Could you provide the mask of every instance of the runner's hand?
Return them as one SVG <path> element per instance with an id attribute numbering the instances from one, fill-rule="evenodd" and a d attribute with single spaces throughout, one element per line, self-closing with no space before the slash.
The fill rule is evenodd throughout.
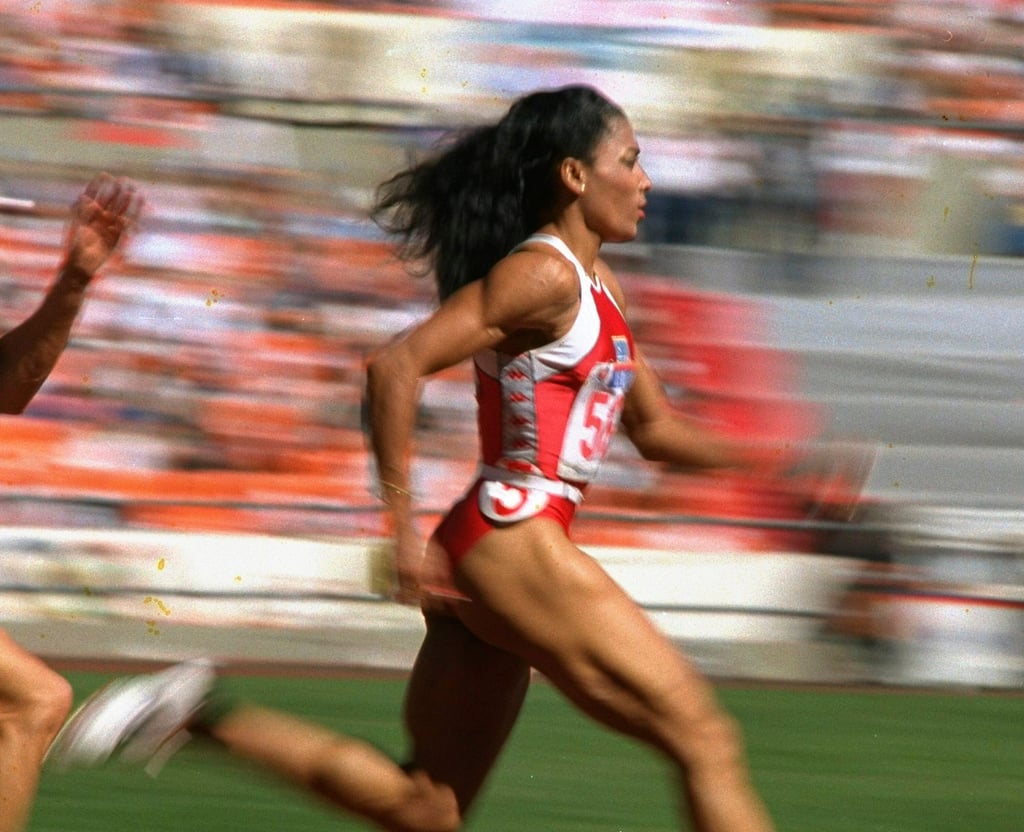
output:
<path id="1" fill-rule="evenodd" d="M 394 543 L 393 578 L 391 596 L 397 602 L 410 605 L 418 605 L 425 611 L 451 611 L 455 604 L 469 601 L 468 597 L 456 589 L 448 559 L 443 549 L 435 542 L 429 543 L 424 549 L 417 534 L 413 531 L 407 535 L 396 536 Z"/>
<path id="2" fill-rule="evenodd" d="M 144 202 L 134 183 L 125 178 L 117 178 L 101 172 L 90 182 L 72 207 L 71 218 L 66 237 L 65 254 L 67 266 L 80 269 L 91 277 L 103 266 L 123 241 L 126 234 L 135 224 Z"/>
<path id="3" fill-rule="evenodd" d="M 849 521 L 853 518 L 861 501 L 863 491 L 873 468 L 876 455 L 875 447 L 868 444 L 852 442 L 834 442 L 825 444 L 811 452 L 793 473 L 807 484 L 808 508 L 808 517 L 841 521 Z"/>
<path id="4" fill-rule="evenodd" d="M 424 552 L 423 543 L 417 531 L 411 524 L 400 526 L 394 537 L 394 550 L 392 598 L 399 603 L 413 605 L 418 604 L 421 597 L 421 582 L 424 560 Z"/>

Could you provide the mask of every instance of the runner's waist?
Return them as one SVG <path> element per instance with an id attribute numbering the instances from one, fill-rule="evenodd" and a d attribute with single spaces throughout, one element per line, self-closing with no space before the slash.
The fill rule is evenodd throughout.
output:
<path id="1" fill-rule="evenodd" d="M 577 505 L 583 502 L 584 494 L 582 489 L 572 484 L 562 480 L 551 479 L 535 474 L 512 471 L 503 467 L 488 465 L 481 465 L 479 471 L 479 478 L 496 481 L 523 488 L 537 490 L 567 499 Z"/>

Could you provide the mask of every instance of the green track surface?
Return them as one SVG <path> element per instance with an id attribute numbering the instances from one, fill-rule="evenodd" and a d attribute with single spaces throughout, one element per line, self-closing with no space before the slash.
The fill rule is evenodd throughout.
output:
<path id="1" fill-rule="evenodd" d="M 868 691 L 818 691 L 752 687 L 724 689 L 721 698 L 743 726 L 756 781 L 782 832 L 1020 832 L 1024 829 L 1024 698 Z M 468 828 L 490 832 L 659 832 L 679 829 L 668 768 L 644 748 L 606 732 L 583 719 L 544 684 L 533 685 L 522 718 Z M 191 743 L 155 779 L 117 762 L 97 770 L 44 775 L 30 832 L 200 832 L 228 830 L 270 832 L 366 829 L 363 825 L 329 811 L 316 802 L 201 743 Z M 367 740 L 399 758 L 404 748 L 398 713 L 405 684 L 399 680 L 240 676 L 227 679 L 229 690 L 261 704 L 280 707 Z M 69 674 L 80 698 L 110 678 L 107 674 Z"/>

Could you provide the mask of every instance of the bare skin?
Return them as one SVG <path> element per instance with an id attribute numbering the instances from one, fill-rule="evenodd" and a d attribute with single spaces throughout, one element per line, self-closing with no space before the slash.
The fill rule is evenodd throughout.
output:
<path id="1" fill-rule="evenodd" d="M 719 707 L 709 684 L 596 562 L 570 543 L 558 525 L 542 519 L 524 522 L 511 542 L 503 529 L 484 538 L 456 573 L 457 586 L 473 600 L 459 607 L 459 617 L 484 641 L 523 657 L 546 676 L 583 712 L 610 728 L 644 742 L 666 756 L 676 767 L 687 797 L 693 828 L 705 832 L 773 829 L 766 812 L 750 786 L 738 733 L 731 719 Z"/>
<path id="2" fill-rule="evenodd" d="M 22 323 L 0 337 L 0 413 L 17 414 L 23 411 L 47 378 L 67 344 L 72 326 L 84 302 L 87 287 L 97 272 L 115 252 L 124 233 L 136 221 L 142 202 L 131 182 L 102 174 L 92 180 L 73 206 L 65 242 L 63 260 L 56 280 L 35 312 Z"/>
<path id="3" fill-rule="evenodd" d="M 365 818 L 380 828 L 400 832 L 444 832 L 459 829 L 505 742 L 526 695 L 531 668 L 523 660 L 478 640 L 457 619 L 442 615 L 429 615 L 427 633 L 409 683 L 405 717 L 414 750 L 411 766 L 403 768 L 371 746 L 279 712 L 263 708 L 245 706 L 232 711 L 209 730 L 209 734 L 232 753 L 266 767 L 297 786 L 318 795 L 336 807 Z"/>
<path id="4" fill-rule="evenodd" d="M 0 413 L 20 414 L 44 382 L 66 346 L 72 325 L 83 304 L 87 285 L 115 251 L 137 216 L 141 202 L 132 183 L 103 174 L 93 179 L 73 206 L 64 249 L 64 259 L 57 278 L 38 309 L 24 322 L 0 337 Z M 68 714 L 73 699 L 68 682 L 0 631 L 0 832 L 20 832 L 27 824 L 44 754 Z"/>
<path id="5" fill-rule="evenodd" d="M 484 644 L 515 656 L 544 673 L 579 708 L 609 727 L 650 744 L 676 764 L 694 828 L 704 832 L 762 832 L 773 828 L 765 809 L 750 786 L 736 729 L 717 704 L 709 685 L 651 623 L 630 598 L 551 521 L 536 518 L 488 534 L 458 563 L 453 583 L 469 600 L 454 604 L 460 622 Z M 412 527 L 408 464 L 419 380 L 485 349 L 515 352 L 554 341 L 566 334 L 579 309 L 578 284 L 572 265 L 541 243 L 504 258 L 486 277 L 457 291 L 433 316 L 399 342 L 384 349 L 369 365 L 369 392 L 372 435 L 381 478 L 399 487 L 387 492 L 396 529 L 398 596 L 406 600 L 424 596 L 423 583 L 433 583 L 443 556 L 432 541 L 424 558 Z M 628 121 L 616 121 L 590 162 L 567 158 L 561 165 L 563 207 L 541 231 L 564 239 L 587 271 L 596 274 L 624 309 L 623 295 L 614 276 L 597 255 L 601 242 L 633 239 L 651 185 L 638 161 L 639 149 Z M 638 355 L 635 381 L 628 394 L 622 422 L 630 438 L 645 458 L 698 467 L 742 464 L 743 454 L 696 429 L 673 412 L 653 371 Z M 414 761 L 438 784 L 445 782 L 417 746 Z M 474 679 L 480 669 L 465 663 L 449 670 L 462 679 Z"/>
<path id="6" fill-rule="evenodd" d="M 516 352 L 552 342 L 568 332 L 579 310 L 579 281 L 572 265 L 548 246 L 533 244 L 499 262 L 487 276 L 460 289 L 423 323 L 373 356 L 368 366 L 368 403 L 373 448 L 394 528 L 396 599 L 421 604 L 427 614 L 428 630 L 408 687 L 404 718 L 413 744 L 410 765 L 401 768 L 368 746 L 282 714 L 249 707 L 238 708 L 208 730 L 231 751 L 262 764 L 338 806 L 394 832 L 445 832 L 460 829 L 502 748 L 523 703 L 531 667 L 542 671 L 577 707 L 606 726 L 647 743 L 674 763 L 692 827 L 700 832 L 770 832 L 773 824 L 750 785 L 738 731 L 717 703 L 710 686 L 611 578 L 549 519 L 531 519 L 489 533 L 474 546 L 451 575 L 445 554 L 433 539 L 424 548 L 413 521 L 409 463 L 420 380 L 486 349 Z M 596 255 L 602 241 L 633 239 L 651 185 L 637 159 L 639 151 L 628 121 L 616 121 L 589 162 L 566 158 L 560 169 L 562 188 L 553 221 L 538 231 L 558 235 L 624 306 L 618 282 Z M 622 424 L 644 457 L 698 467 L 743 464 L 744 452 L 705 435 L 673 413 L 652 370 L 637 356 L 635 381 L 628 395 Z M 446 585 L 455 591 L 442 597 L 435 590 Z"/>
<path id="7" fill-rule="evenodd" d="M 0 630 L 0 831 L 5 832 L 21 832 L 27 825 L 38 783 L 41 763 L 46 750 L 67 716 L 72 703 L 72 693 L 69 683 L 40 660 L 20 647 L 6 632 Z"/>

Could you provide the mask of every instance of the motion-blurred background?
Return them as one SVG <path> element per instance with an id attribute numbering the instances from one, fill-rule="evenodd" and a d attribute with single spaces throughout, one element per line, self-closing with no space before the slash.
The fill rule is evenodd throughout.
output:
<path id="1" fill-rule="evenodd" d="M 375 186 L 450 130 L 497 118 L 514 97 L 539 87 L 591 82 L 621 104 L 635 123 L 654 190 L 641 240 L 606 250 L 630 297 L 630 319 L 679 407 L 719 431 L 802 444 L 838 442 L 872 450 L 875 460 L 850 523 L 837 523 L 860 483 L 828 469 L 778 483 L 643 467 L 626 444 L 617 444 L 579 523 L 579 538 L 712 674 L 750 678 L 1017 687 L 1024 676 L 1024 368 L 1020 258 L 1024 248 L 1024 2 L 995 0 L 344 3 L 0 0 L 0 287 L 0 325 L 6 330 L 33 309 L 57 267 L 67 206 L 97 169 L 135 177 L 147 196 L 147 211 L 123 261 L 97 282 L 68 352 L 26 416 L 0 421 L 0 618 L 35 650 L 54 657 L 171 659 L 200 650 L 231 658 L 404 667 L 416 646 L 419 618 L 382 601 L 375 545 L 383 534 L 360 424 L 362 361 L 368 350 L 428 312 L 431 284 L 408 275 L 365 216 Z M 427 531 L 433 515 L 465 486 L 476 464 L 472 379 L 463 367 L 431 382 L 424 392 L 416 483 Z"/>

